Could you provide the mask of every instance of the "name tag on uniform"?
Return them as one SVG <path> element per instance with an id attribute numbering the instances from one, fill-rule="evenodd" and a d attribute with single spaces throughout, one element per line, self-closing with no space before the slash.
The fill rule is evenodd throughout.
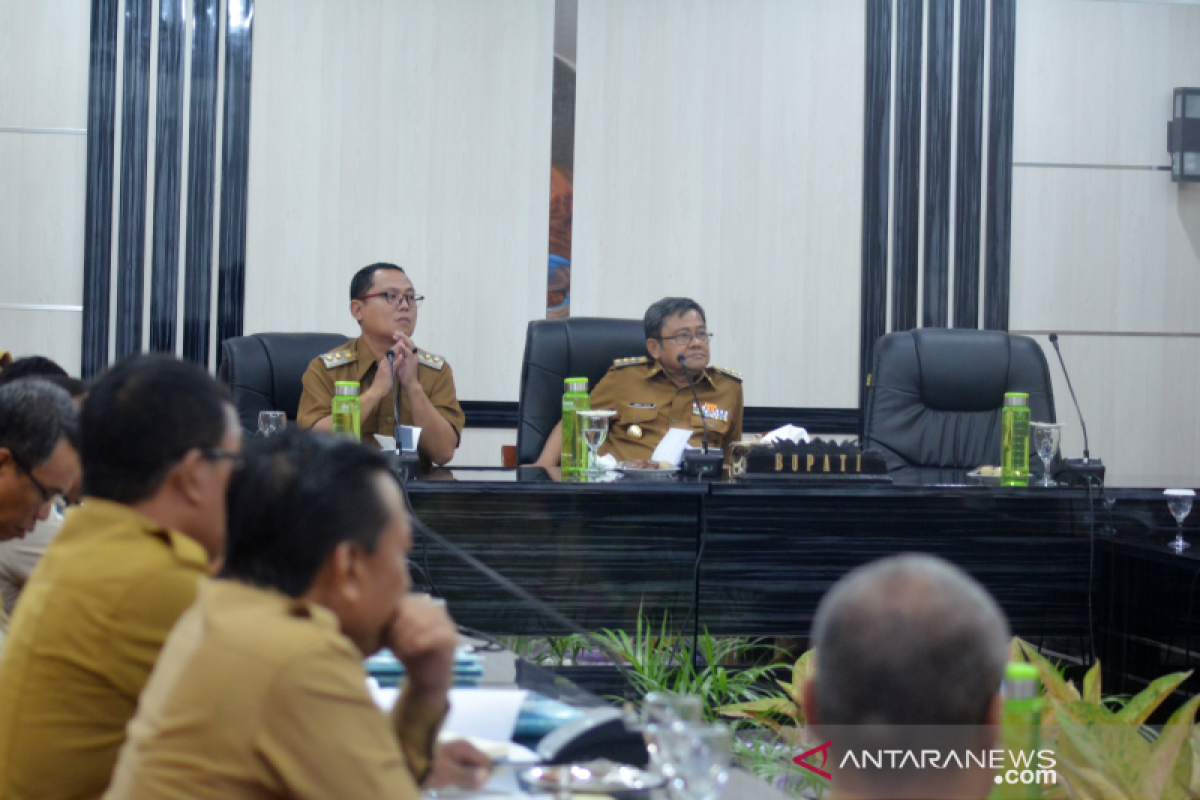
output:
<path id="1" fill-rule="evenodd" d="M 703 416 L 707 419 L 716 421 L 727 422 L 729 418 L 729 414 L 728 410 L 718 408 L 715 404 L 709 403 L 704 403 L 702 407 L 703 409 Z M 701 414 L 701 410 L 693 402 L 693 414 L 697 415 Z"/>
<path id="2" fill-rule="evenodd" d="M 653 403 L 629 403 L 629 408 L 642 409 L 653 409 L 657 406 Z"/>

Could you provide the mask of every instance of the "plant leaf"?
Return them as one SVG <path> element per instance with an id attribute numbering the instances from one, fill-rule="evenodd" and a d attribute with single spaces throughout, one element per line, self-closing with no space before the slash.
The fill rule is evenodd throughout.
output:
<path id="1" fill-rule="evenodd" d="M 791 717 L 795 716 L 796 708 L 793 703 L 785 698 L 765 698 L 758 700 L 722 706 L 716 709 L 721 715 L 734 718 L 758 719 L 766 714 L 776 714 Z"/>
<path id="2" fill-rule="evenodd" d="M 1064 681 L 1057 668 L 1030 645 L 1022 640 L 1017 640 L 1026 659 L 1038 669 L 1040 679 L 1048 696 L 1056 700 L 1065 701 L 1077 701 L 1081 699 L 1079 692 L 1072 683 Z"/>
<path id="3" fill-rule="evenodd" d="M 1101 663 L 1098 658 L 1090 670 L 1089 669 L 1084 678 L 1083 683 L 1082 699 L 1087 702 L 1097 704 L 1101 704 Z"/>
<path id="4" fill-rule="evenodd" d="M 1119 721 L 1126 724 L 1135 725 L 1142 725 L 1168 695 L 1193 673 L 1189 671 L 1185 673 L 1174 673 L 1162 677 L 1154 681 L 1145 689 L 1133 697 L 1117 714 Z"/>
<path id="5" fill-rule="evenodd" d="M 1022 647 L 1025 643 L 1018 637 L 1014 636 L 1010 642 L 1008 659 L 1009 663 L 1020 663 L 1026 661 L 1022 653 Z"/>
<path id="6" fill-rule="evenodd" d="M 1074 717 L 1097 719 L 1095 712 L 1107 713 L 1098 707 L 1078 701 L 1060 706 L 1060 734 L 1057 754 L 1059 763 L 1078 770 L 1093 770 L 1120 791 L 1114 797 L 1137 798 L 1147 797 L 1135 791 L 1150 755 L 1150 747 L 1132 725 L 1106 724 L 1100 719 L 1097 724 L 1080 724 Z"/>
<path id="7" fill-rule="evenodd" d="M 1190 781 L 1190 749 L 1182 751 L 1188 759 L 1180 759 L 1181 750 L 1191 732 L 1190 723 L 1200 705 L 1200 695 L 1192 698 L 1175 712 L 1151 748 L 1151 753 L 1142 774 L 1139 784 L 1139 797 L 1166 798 L 1185 798 L 1184 791 Z"/>

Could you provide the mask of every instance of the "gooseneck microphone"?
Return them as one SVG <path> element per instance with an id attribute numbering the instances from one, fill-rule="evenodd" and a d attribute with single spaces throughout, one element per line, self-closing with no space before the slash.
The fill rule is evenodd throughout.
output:
<path id="1" fill-rule="evenodd" d="M 697 410 L 701 417 L 703 432 L 702 437 L 703 451 L 706 456 L 709 452 L 708 441 L 708 432 L 707 419 L 704 413 L 704 409 L 699 400 L 697 392 L 689 370 L 686 365 L 686 356 L 682 353 L 677 356 L 677 361 L 683 369 L 693 396 Z"/>
<path id="2" fill-rule="evenodd" d="M 391 379 L 391 384 L 393 411 L 394 415 L 393 437 L 395 441 L 397 452 L 401 452 L 402 448 L 401 425 L 399 419 L 398 393 L 394 367 L 394 361 L 395 355 L 390 348 L 386 354 L 389 365 L 389 371 Z"/>
<path id="3" fill-rule="evenodd" d="M 1080 422 L 1084 440 L 1083 457 L 1083 463 L 1086 464 L 1090 463 L 1090 454 L 1088 442 L 1088 436 L 1086 426 L 1069 377 L 1059 346 L 1057 333 L 1050 333 L 1048 337 L 1056 352 L 1074 404 L 1077 411 L 1077 415 Z"/>

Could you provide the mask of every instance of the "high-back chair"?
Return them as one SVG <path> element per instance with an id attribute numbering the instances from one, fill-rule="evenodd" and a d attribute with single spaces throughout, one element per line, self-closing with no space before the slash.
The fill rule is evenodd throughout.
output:
<path id="1" fill-rule="evenodd" d="M 230 338 L 222 342 L 218 378 L 229 387 L 243 429 L 249 433 L 257 432 L 259 411 L 282 410 L 289 421 L 294 423 L 303 389 L 302 377 L 312 359 L 344 343 L 350 338 L 344 334 L 316 333 L 260 333 L 247 336 Z"/>

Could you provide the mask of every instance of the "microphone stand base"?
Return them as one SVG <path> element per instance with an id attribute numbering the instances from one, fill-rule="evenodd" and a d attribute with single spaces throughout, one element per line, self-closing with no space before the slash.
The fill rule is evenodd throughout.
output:
<path id="1" fill-rule="evenodd" d="M 417 471 L 419 463 L 419 458 L 417 453 L 413 451 L 388 451 L 386 454 L 393 470 L 398 474 L 402 481 L 406 481 L 412 479 L 415 475 Z"/>
<path id="2" fill-rule="evenodd" d="M 1105 477 L 1106 469 L 1100 459 L 1093 458 L 1086 461 L 1081 458 L 1060 460 L 1058 468 L 1052 471 L 1052 476 L 1061 483 L 1067 486 L 1085 488 L 1094 483 L 1103 483 Z"/>
<path id="3" fill-rule="evenodd" d="M 685 451 L 681 464 L 680 475 L 687 477 L 693 477 L 708 480 L 715 480 L 721 478 L 724 459 L 722 451 L 716 450 L 708 453 Z"/>

